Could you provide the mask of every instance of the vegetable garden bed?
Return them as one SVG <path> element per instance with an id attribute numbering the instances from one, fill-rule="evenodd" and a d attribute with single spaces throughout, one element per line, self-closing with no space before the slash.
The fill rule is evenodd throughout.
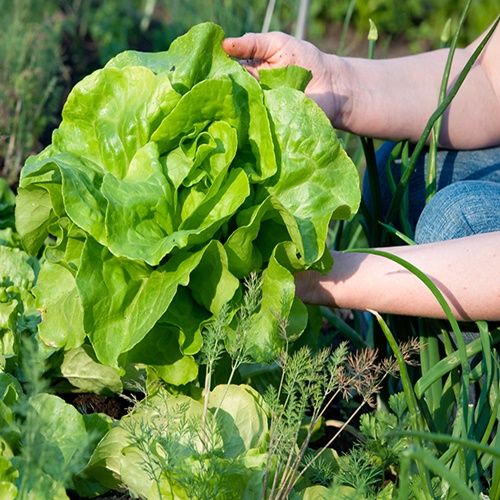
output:
<path id="1" fill-rule="evenodd" d="M 363 232 L 374 247 L 384 246 L 395 234 L 387 224 L 382 231 L 376 214 L 363 213 L 365 225 L 353 217 L 360 202 L 358 173 L 322 111 L 303 92 L 311 75 L 297 66 L 260 73 L 258 82 L 221 50 L 222 30 L 213 24 L 201 24 L 176 40 L 166 53 L 123 52 L 76 85 L 68 98 L 50 146 L 25 163 L 16 195 L 0 178 L 0 497 L 5 499 L 230 498 L 387 500 L 391 498 L 471 499 L 500 492 L 498 433 L 499 330 L 477 321 L 478 338 L 466 345 L 454 317 L 446 327 L 419 319 L 376 316 L 366 329 L 364 313 L 352 312 L 353 319 L 303 304 L 295 295 L 294 274 L 311 268 L 325 273 L 333 265 L 328 245 L 349 249 Z M 373 142 L 362 138 L 368 169 L 375 173 Z M 415 158 L 403 142 L 399 147 L 410 166 Z M 467 404 L 472 389 L 480 402 L 474 408 Z M 394 200 L 406 189 L 401 182 L 396 188 Z M 417 351 L 422 366 L 412 366 Z M 340 332 L 353 343 L 342 342 Z"/>
<path id="2" fill-rule="evenodd" d="M 330 220 L 351 218 L 360 202 L 358 173 L 321 110 L 302 93 L 311 75 L 298 66 L 263 72 L 258 82 L 221 50 L 222 29 L 210 23 L 196 26 L 161 53 L 123 52 L 75 86 L 69 95 L 51 145 L 24 165 L 15 201 L 6 188 L 5 246 L 1 246 L 3 263 L 3 410 L 6 414 L 3 438 L 4 485 L 11 498 L 34 494 L 37 498 L 92 497 L 123 489 L 143 498 L 254 498 L 264 486 L 276 498 L 289 495 L 297 484 L 311 484 L 291 475 L 283 456 L 294 452 L 302 432 L 303 449 L 293 459 L 296 472 L 323 416 L 310 414 L 310 428 L 304 423 L 314 397 L 320 411 L 328 396 L 345 389 L 337 376 L 349 354 L 344 344 L 330 356 L 328 349 L 316 351 L 321 314 L 296 298 L 293 274 L 306 269 L 326 271 L 333 265 L 326 243 Z M 114 396 L 126 392 L 134 395 L 127 414 Z M 15 225 L 8 210 L 15 204 Z M 302 378 L 307 391 L 294 377 Z"/>

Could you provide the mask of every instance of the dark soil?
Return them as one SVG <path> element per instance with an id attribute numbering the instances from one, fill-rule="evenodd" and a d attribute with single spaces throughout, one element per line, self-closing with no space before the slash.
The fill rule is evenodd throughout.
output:
<path id="1" fill-rule="evenodd" d="M 94 497 L 94 500 L 132 500 L 133 497 L 132 497 L 127 494 L 122 494 L 115 492 L 111 492 L 104 495 L 98 497 Z M 71 500 L 85 500 L 80 497 L 72 492 L 68 492 L 68 495 Z"/>
<path id="2" fill-rule="evenodd" d="M 79 394 L 75 394 L 65 395 L 64 398 L 68 403 L 72 405 L 83 414 L 98 413 L 103 413 L 115 419 L 119 419 L 125 415 L 130 404 L 125 398 L 119 397 L 107 397 L 96 394 L 88 393 L 83 393 Z"/>

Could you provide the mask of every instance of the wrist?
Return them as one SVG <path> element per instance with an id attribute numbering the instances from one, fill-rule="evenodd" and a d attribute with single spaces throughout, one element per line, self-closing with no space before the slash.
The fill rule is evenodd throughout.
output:
<path id="1" fill-rule="evenodd" d="M 296 291 L 297 297 L 306 304 L 316 304 L 314 305 L 324 304 L 324 301 L 321 300 L 322 290 L 319 285 L 322 275 L 317 271 L 307 270 L 307 271 L 300 272 L 294 275 Z"/>
<path id="2" fill-rule="evenodd" d="M 337 307 L 336 301 L 334 295 L 334 291 L 336 279 L 332 268 L 328 274 L 324 275 L 320 272 L 312 270 L 303 271 L 295 275 L 296 295 L 305 303 L 317 305 L 322 305 L 332 307 Z M 332 255 L 335 261 L 336 256 L 340 256 L 342 252 L 332 251 Z"/>
<path id="3" fill-rule="evenodd" d="M 334 127 L 343 130 L 350 130 L 349 124 L 351 119 L 353 104 L 352 87 L 352 73 L 347 59 L 331 54 L 325 54 L 325 81 L 329 83 L 325 93 L 329 98 L 330 102 L 327 114 Z"/>

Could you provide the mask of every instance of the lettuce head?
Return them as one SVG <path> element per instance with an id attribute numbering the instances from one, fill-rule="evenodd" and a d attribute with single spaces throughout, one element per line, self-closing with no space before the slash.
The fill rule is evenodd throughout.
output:
<path id="1" fill-rule="evenodd" d="M 302 92 L 311 74 L 301 68 L 291 67 L 262 73 L 259 82 L 220 48 L 225 33 L 216 25 L 208 23 L 198 25 L 172 43 L 168 51 L 159 53 L 123 52 L 75 86 L 65 104 L 60 125 L 46 150 L 28 160 L 22 171 L 16 206 L 16 224 L 26 250 L 35 256 L 44 248 L 44 260 L 34 292 L 42 318 L 38 333 L 46 343 L 59 349 L 70 349 L 90 343 L 99 362 L 121 369 L 131 362 L 155 366 L 167 382 L 183 385 L 197 376 L 195 357 L 202 343 L 201 329 L 226 303 L 237 309 L 245 278 L 254 272 L 262 277 L 262 301 L 248 340 L 250 353 L 257 362 L 270 362 L 283 346 L 276 314 L 288 316 L 288 335 L 299 336 L 307 324 L 307 309 L 295 296 L 293 273 L 307 269 L 328 270 L 332 263 L 325 244 L 330 220 L 350 218 L 359 206 L 359 180 L 356 168 L 343 150 L 326 115 Z"/>

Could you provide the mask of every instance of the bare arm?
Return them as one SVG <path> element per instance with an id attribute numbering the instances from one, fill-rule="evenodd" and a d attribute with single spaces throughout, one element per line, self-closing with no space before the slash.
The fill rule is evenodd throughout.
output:
<path id="1" fill-rule="evenodd" d="M 393 59 L 371 61 L 349 58 L 342 60 L 347 65 L 352 95 L 352 103 L 349 114 L 342 125 L 351 130 L 364 135 L 386 138 L 418 140 L 429 118 L 437 107 L 440 86 L 449 50 L 444 49 L 411 56 Z M 482 52 L 447 111 L 440 139 L 441 145 L 457 149 L 470 149 L 500 144 L 500 27 L 499 26 Z M 480 40 L 465 48 L 456 50 L 454 55 L 449 84 L 453 84 Z"/>
<path id="2" fill-rule="evenodd" d="M 387 258 L 370 254 L 334 252 L 335 265 L 326 277 L 315 271 L 309 271 L 299 274 L 296 280 L 298 296 L 305 302 L 342 308 L 365 310 L 375 310 L 381 313 L 387 313 L 438 318 L 446 318 L 436 299 L 421 280 L 398 264 Z M 413 264 L 431 279 L 447 300 L 456 318 L 460 320 L 500 320 L 500 232 L 492 232 L 443 242 L 411 246 L 387 248 L 383 250 L 396 255 Z"/>
<path id="3" fill-rule="evenodd" d="M 248 34 L 240 38 L 231 38 L 224 41 L 223 46 L 228 54 L 244 60 L 243 64 L 256 76 L 258 69 L 296 64 L 310 69 L 314 77 L 305 92 L 321 106 L 335 127 L 369 137 L 396 139 L 405 138 L 415 141 L 419 139 L 427 121 L 437 106 L 440 86 L 448 53 L 447 49 L 429 52 L 418 55 L 386 60 L 369 60 L 361 58 L 342 58 L 324 53 L 311 44 L 280 33 Z M 500 144 L 500 26 L 495 31 L 447 112 L 441 136 L 441 145 L 458 149 L 477 148 Z M 478 44 L 478 40 L 468 47 L 456 51 L 450 80 L 452 84 Z"/>

